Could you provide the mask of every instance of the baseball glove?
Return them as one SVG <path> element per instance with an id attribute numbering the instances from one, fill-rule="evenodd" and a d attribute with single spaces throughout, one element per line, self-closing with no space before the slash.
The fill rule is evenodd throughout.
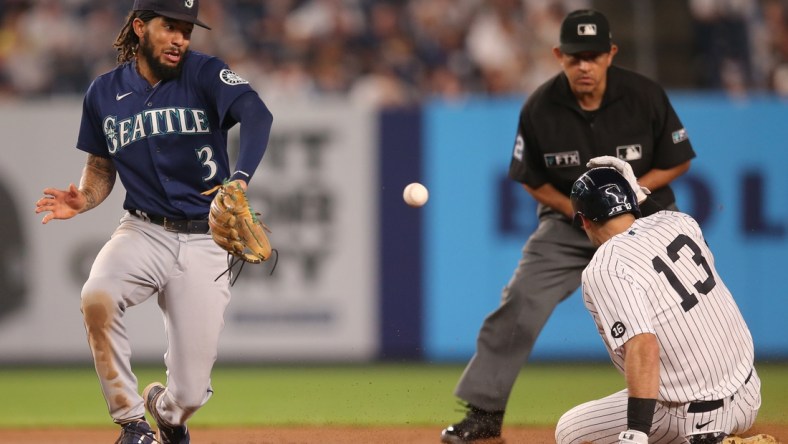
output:
<path id="1" fill-rule="evenodd" d="M 726 438 L 722 441 L 722 444 L 779 444 L 776 438 L 770 435 L 763 434 L 759 434 L 751 437 L 746 438 L 742 438 L 737 436 L 730 436 Z"/>
<path id="2" fill-rule="evenodd" d="M 251 263 L 259 263 L 267 260 L 271 257 L 272 249 L 266 233 L 271 231 L 260 219 L 260 214 L 253 211 L 249 204 L 244 191 L 237 182 L 227 182 L 202 193 L 206 195 L 217 193 L 210 206 L 209 219 L 209 224 L 213 240 L 222 248 L 236 258 Z"/>

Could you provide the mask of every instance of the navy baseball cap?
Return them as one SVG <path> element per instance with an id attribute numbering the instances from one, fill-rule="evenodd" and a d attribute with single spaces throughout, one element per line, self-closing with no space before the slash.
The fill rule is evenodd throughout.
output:
<path id="1" fill-rule="evenodd" d="M 161 16 L 173 19 L 192 23 L 207 29 L 212 29 L 197 18 L 199 6 L 199 0 L 134 0 L 133 11 L 147 10 L 151 11 Z"/>
<path id="2" fill-rule="evenodd" d="M 578 10 L 570 13 L 566 16 L 562 23 L 560 33 L 560 45 L 559 49 L 566 54 L 575 54 L 583 52 L 590 52 L 605 53 L 610 52 L 612 43 L 612 36 L 608 20 L 603 14 L 595 10 Z"/>

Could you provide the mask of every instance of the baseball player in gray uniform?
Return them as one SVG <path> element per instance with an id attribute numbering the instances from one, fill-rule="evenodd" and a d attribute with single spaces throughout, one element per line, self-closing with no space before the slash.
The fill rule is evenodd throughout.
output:
<path id="1" fill-rule="evenodd" d="M 200 193 L 228 181 L 235 181 L 244 190 L 261 160 L 268 142 L 273 117 L 254 90 L 219 58 L 188 50 L 194 25 L 209 28 L 197 18 L 200 0 L 137 0 L 114 45 L 119 50 L 119 67 L 95 79 L 85 95 L 77 148 L 88 153 L 79 187 L 72 185 L 67 189 L 46 188 L 35 212 L 44 213 L 43 224 L 53 219 L 67 219 L 96 207 L 110 194 L 117 174 L 127 191 L 121 223 L 97 257 L 82 291 L 81 310 L 99 381 L 112 418 L 122 426 L 119 444 L 150 444 L 157 441 L 144 417 L 146 408 L 158 424 L 158 443 L 188 443 L 191 437 L 185 422 L 211 397 L 210 377 L 230 295 L 230 279 L 215 279 L 227 269 L 227 253 L 211 239 L 207 218 L 212 197 Z M 168 347 L 166 352 L 167 384 L 151 383 L 140 396 L 130 360 L 131 351 L 123 316 L 127 309 L 156 295 L 163 314 Z M 234 169 L 230 167 L 227 146 L 227 130 L 241 122 L 239 156 Z"/>
<path id="2" fill-rule="evenodd" d="M 583 298 L 616 368 L 625 376 L 627 388 L 604 398 L 588 402 L 571 409 L 559 419 L 555 436 L 558 444 L 615 444 L 680 443 L 701 444 L 720 443 L 729 435 L 746 431 L 754 422 L 761 403 L 760 381 L 754 366 L 754 352 L 751 334 L 730 292 L 715 268 L 713 256 L 696 221 L 686 214 L 674 211 L 660 211 L 642 218 L 640 209 L 654 202 L 637 198 L 635 189 L 641 190 L 632 174 L 626 179 L 616 168 L 602 167 L 589 170 L 574 183 L 570 196 L 576 223 L 580 224 L 597 250 L 582 274 Z"/>

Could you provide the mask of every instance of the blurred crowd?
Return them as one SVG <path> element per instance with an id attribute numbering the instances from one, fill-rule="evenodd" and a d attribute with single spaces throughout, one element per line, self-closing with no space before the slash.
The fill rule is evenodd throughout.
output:
<path id="1" fill-rule="evenodd" d="M 191 48 L 221 57 L 268 100 L 281 95 L 290 98 L 342 95 L 361 102 L 384 106 L 410 104 L 432 97 L 452 98 L 471 94 L 500 95 L 528 93 L 560 69 L 550 51 L 557 41 L 561 19 L 569 10 L 595 6 L 592 0 L 202 0 L 200 15 L 214 30 L 195 30 Z M 0 0 L 0 100 L 83 93 L 93 78 L 115 66 L 117 53 L 111 45 L 125 20 L 133 0 Z M 788 95 L 788 0 L 688 0 L 687 13 L 692 15 L 694 63 L 684 68 L 697 71 L 692 88 L 728 89 L 733 91 L 769 90 Z"/>
<path id="2" fill-rule="evenodd" d="M 788 96 L 788 0 L 689 0 L 689 13 L 692 25 L 692 55 L 694 79 L 694 87 L 702 89 L 720 89 L 736 94 L 754 90 L 773 92 L 782 96 Z"/>

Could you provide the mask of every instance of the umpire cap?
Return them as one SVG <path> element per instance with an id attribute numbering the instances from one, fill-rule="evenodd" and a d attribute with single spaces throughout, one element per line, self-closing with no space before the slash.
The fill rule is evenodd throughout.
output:
<path id="1" fill-rule="evenodd" d="M 612 43 L 612 36 L 608 20 L 602 13 L 595 10 L 575 10 L 566 16 L 562 23 L 560 31 L 560 51 L 565 54 L 575 54 L 588 51 L 599 53 L 605 53 L 610 52 Z"/>
<path id="2" fill-rule="evenodd" d="M 596 222 L 604 221 L 620 214 L 630 213 L 640 218 L 641 213 L 637 202 L 637 198 L 629 183 L 615 168 L 607 167 L 592 168 L 582 175 L 574 183 L 570 194 L 570 198 L 574 213 L 573 223 L 579 227 L 581 224 L 579 215 Z"/>
<path id="3" fill-rule="evenodd" d="M 133 11 L 140 11 L 142 10 L 151 11 L 161 16 L 173 19 L 187 22 L 195 24 L 207 29 L 212 29 L 197 18 L 199 6 L 199 0 L 134 0 Z"/>

